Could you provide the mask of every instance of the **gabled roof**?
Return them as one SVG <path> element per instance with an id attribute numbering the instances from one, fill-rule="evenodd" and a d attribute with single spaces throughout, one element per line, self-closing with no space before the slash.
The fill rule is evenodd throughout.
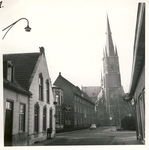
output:
<path id="1" fill-rule="evenodd" d="M 14 77 L 17 81 L 24 89 L 28 90 L 29 87 L 28 86 L 29 81 L 32 74 L 35 66 L 40 54 L 42 53 L 39 52 L 37 53 L 25 53 L 9 54 L 4 54 L 3 57 L 3 61 L 12 61 L 15 67 Z"/>
<path id="2" fill-rule="evenodd" d="M 62 88 L 62 89 L 67 90 L 65 89 L 69 90 L 68 89 L 72 91 L 71 92 L 83 98 L 92 103 L 92 101 L 88 95 L 84 92 L 77 86 L 74 85 L 62 76 L 60 72 L 59 75 L 56 80 L 55 79 L 54 85 L 61 87 L 62 85 Z M 66 89 L 63 88 L 64 86 Z"/>

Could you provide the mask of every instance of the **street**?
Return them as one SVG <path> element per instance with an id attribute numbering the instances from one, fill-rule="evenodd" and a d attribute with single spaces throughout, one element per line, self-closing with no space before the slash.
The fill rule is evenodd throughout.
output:
<path id="1" fill-rule="evenodd" d="M 140 141 L 136 140 L 136 135 L 135 131 L 116 131 L 114 126 L 113 128 L 112 126 L 112 130 L 111 132 L 111 127 L 99 127 L 95 130 L 85 129 L 81 130 L 71 131 L 72 132 L 57 133 L 55 138 L 48 140 L 45 141 L 45 144 L 44 142 L 39 144 L 33 145 L 36 146 L 40 145 L 53 146 L 65 146 L 70 145 L 68 146 L 75 145 L 139 145 L 137 144 L 141 145 L 142 143 Z"/>

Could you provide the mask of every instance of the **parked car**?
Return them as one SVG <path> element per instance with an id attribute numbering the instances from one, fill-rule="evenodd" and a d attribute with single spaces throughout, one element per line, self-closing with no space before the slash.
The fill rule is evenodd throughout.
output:
<path id="1" fill-rule="evenodd" d="M 90 130 L 95 129 L 96 129 L 96 124 L 91 124 L 90 129 Z"/>

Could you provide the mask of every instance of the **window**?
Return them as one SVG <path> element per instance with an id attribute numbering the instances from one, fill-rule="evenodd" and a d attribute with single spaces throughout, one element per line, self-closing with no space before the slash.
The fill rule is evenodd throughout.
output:
<path id="1" fill-rule="evenodd" d="M 74 107 L 74 112 L 76 112 L 76 108 L 77 109 L 75 105 Z"/>
<path id="2" fill-rule="evenodd" d="M 103 114 L 100 112 L 99 116 L 100 120 L 103 120 Z"/>
<path id="3" fill-rule="evenodd" d="M 68 122 L 67 118 L 65 118 L 65 119 L 65 123 L 67 126 Z"/>
<path id="4" fill-rule="evenodd" d="M 11 81 L 12 83 L 13 79 L 13 63 L 9 61 L 8 61 L 7 65 L 8 63 L 7 68 L 7 80 Z"/>
<path id="5" fill-rule="evenodd" d="M 117 72 L 119 72 L 119 62 L 117 57 L 116 62 Z"/>
<path id="6" fill-rule="evenodd" d="M 37 132 L 38 132 L 39 128 L 39 106 L 37 102 L 34 107 L 34 131 Z"/>
<path id="7" fill-rule="evenodd" d="M 57 105 L 61 105 L 60 100 L 60 96 L 58 94 L 56 98 L 57 104 Z"/>
<path id="8" fill-rule="evenodd" d="M 67 112 L 67 104 L 65 104 L 65 112 Z"/>
<path id="9" fill-rule="evenodd" d="M 8 110 L 12 110 L 12 103 L 7 101 L 6 104 L 6 109 Z"/>
<path id="10" fill-rule="evenodd" d="M 77 125 L 77 118 L 75 118 L 75 125 Z"/>
<path id="11" fill-rule="evenodd" d="M 78 114 L 79 112 L 79 105 L 78 107 Z"/>
<path id="12" fill-rule="evenodd" d="M 44 106 L 43 111 L 43 131 L 46 131 L 46 106 Z"/>
<path id="13" fill-rule="evenodd" d="M 42 74 L 39 74 L 39 100 L 43 100 L 43 79 Z"/>
<path id="14" fill-rule="evenodd" d="M 64 103 L 63 99 L 63 95 L 61 95 L 61 103 Z"/>
<path id="15" fill-rule="evenodd" d="M 69 104 L 68 111 L 71 112 L 71 106 Z"/>
<path id="16" fill-rule="evenodd" d="M 74 100 L 76 101 L 76 96 L 74 96 Z"/>
<path id="17" fill-rule="evenodd" d="M 47 79 L 46 84 L 46 93 L 47 103 L 51 102 L 49 100 L 49 81 Z"/>
<path id="18" fill-rule="evenodd" d="M 20 108 L 19 119 L 19 130 L 20 132 L 24 132 L 25 130 L 25 105 L 24 104 L 20 104 Z"/>

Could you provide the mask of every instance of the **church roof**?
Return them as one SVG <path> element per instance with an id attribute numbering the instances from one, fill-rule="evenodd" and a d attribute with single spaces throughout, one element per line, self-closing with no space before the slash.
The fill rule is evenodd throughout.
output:
<path id="1" fill-rule="evenodd" d="M 82 85 L 82 91 L 83 91 L 91 98 L 93 102 L 97 100 L 97 96 L 101 90 L 101 86 L 85 86 L 83 87 Z"/>

